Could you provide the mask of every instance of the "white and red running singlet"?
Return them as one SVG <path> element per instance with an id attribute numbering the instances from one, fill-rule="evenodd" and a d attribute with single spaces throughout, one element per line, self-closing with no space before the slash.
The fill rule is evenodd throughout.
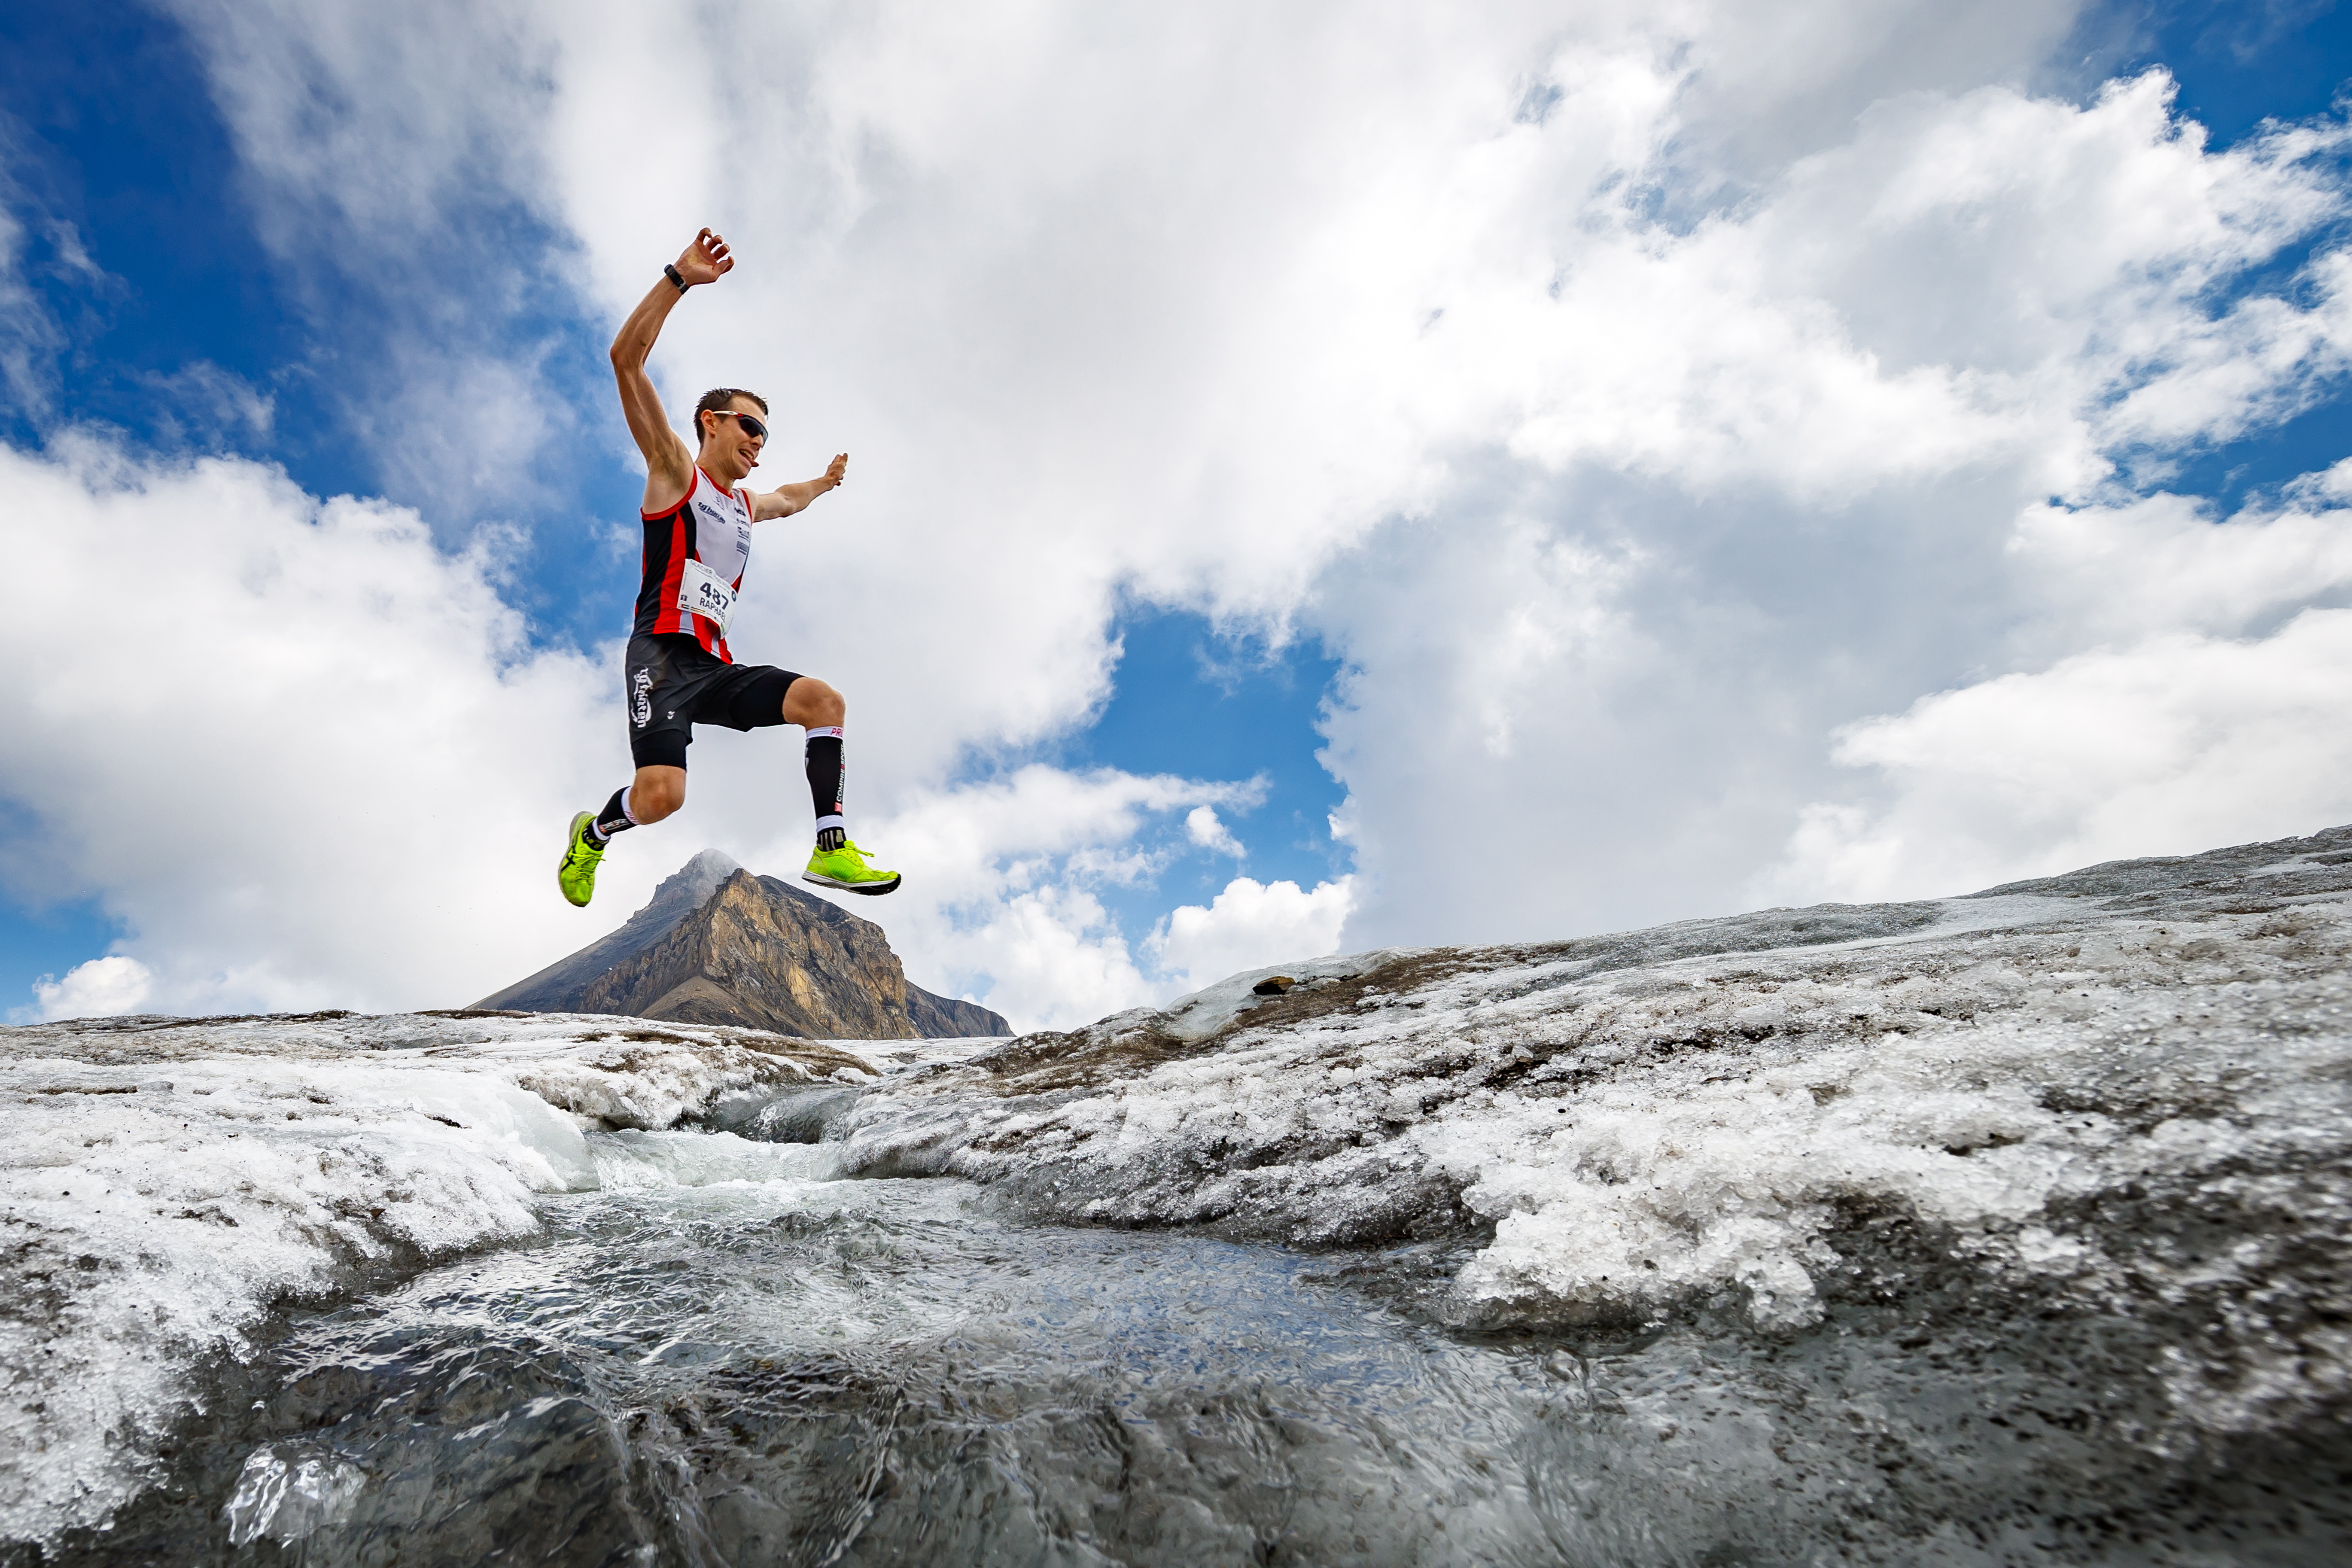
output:
<path id="1" fill-rule="evenodd" d="M 641 587 L 633 628 L 635 635 L 674 633 L 694 636 L 702 647 L 725 662 L 733 662 L 724 637 L 747 564 L 753 517 L 749 491 L 725 489 L 705 475 L 697 464 L 688 493 L 664 511 L 642 513 L 646 531 Z"/>

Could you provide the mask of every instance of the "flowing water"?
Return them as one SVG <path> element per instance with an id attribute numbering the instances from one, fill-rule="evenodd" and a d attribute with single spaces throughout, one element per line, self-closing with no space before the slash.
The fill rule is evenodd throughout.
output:
<path id="1" fill-rule="evenodd" d="M 249 1365 L 225 1368 L 161 1487 L 98 1533 L 76 1532 L 48 1560 L 83 1563 L 2339 1563 L 2347 1541 L 2342 1500 L 2309 1485 L 2332 1461 L 2277 1442 L 2166 1454 L 2145 1439 L 2160 1409 L 2161 1326 L 2055 1321 L 2021 1334 L 2016 1301 L 1988 1307 L 1966 1283 L 1913 1279 L 1892 1236 L 1805 1334 L 1761 1336 L 1728 1310 L 1618 1335 L 1468 1337 L 1430 1322 L 1415 1286 L 1460 1260 L 1411 1250 L 1318 1257 L 1182 1234 L 1026 1226 L 955 1179 L 836 1180 L 836 1147 L 677 1130 L 593 1135 L 602 1190 L 551 1199 L 541 1240 L 449 1263 L 354 1304 L 292 1316 Z M 1902 1296 L 1902 1321 L 1871 1301 Z"/>

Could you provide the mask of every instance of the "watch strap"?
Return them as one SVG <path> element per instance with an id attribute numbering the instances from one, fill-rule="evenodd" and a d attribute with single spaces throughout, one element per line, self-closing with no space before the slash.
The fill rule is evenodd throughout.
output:
<path id="1" fill-rule="evenodd" d="M 673 263 L 666 263 L 663 270 L 668 280 L 682 293 L 688 290 L 688 284 Z"/>

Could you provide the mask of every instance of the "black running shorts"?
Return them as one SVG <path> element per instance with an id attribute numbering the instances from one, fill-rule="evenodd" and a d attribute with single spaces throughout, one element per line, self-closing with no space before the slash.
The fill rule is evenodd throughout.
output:
<path id="1" fill-rule="evenodd" d="M 783 724 L 781 709 L 785 694 L 799 675 L 773 667 L 730 664 L 705 650 L 694 637 L 678 634 L 634 635 L 627 646 L 625 679 L 632 756 L 636 766 L 686 766 L 693 723 L 718 724 L 741 731 Z"/>

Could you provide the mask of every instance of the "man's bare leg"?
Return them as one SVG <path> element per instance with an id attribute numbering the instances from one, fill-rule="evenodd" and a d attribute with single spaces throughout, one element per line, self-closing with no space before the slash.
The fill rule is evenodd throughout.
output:
<path id="1" fill-rule="evenodd" d="M 785 691 L 779 718 L 806 731 L 806 772 L 815 815 L 815 849 L 803 879 L 815 884 L 870 896 L 890 892 L 901 884 L 898 873 L 872 868 L 848 837 L 842 809 L 845 701 L 841 693 L 821 679 L 800 676 Z M 678 766 L 646 765 L 636 769 L 630 786 L 616 793 L 601 813 L 581 813 L 574 822 L 560 881 L 569 900 L 583 906 L 593 888 L 593 869 L 611 837 L 622 830 L 664 820 L 683 807 L 688 773 Z"/>
<path id="2" fill-rule="evenodd" d="M 663 764 L 638 767 L 623 801 L 631 825 L 645 826 L 658 822 L 680 810 L 686 797 L 688 773 L 682 768 Z M 820 679 L 803 677 L 792 683 L 781 706 L 783 721 L 807 728 L 841 730 L 845 718 L 845 700 L 837 690 Z"/>
<path id="3" fill-rule="evenodd" d="M 638 768 L 625 797 L 625 807 L 633 824 L 642 826 L 663 820 L 681 808 L 686 795 L 687 769 L 664 765 L 650 765 Z"/>
<path id="4" fill-rule="evenodd" d="M 638 767 L 624 800 L 632 825 L 644 826 L 660 822 L 682 808 L 686 795 L 688 773 L 684 768 L 662 765 Z M 788 689 L 781 709 L 783 721 L 806 728 L 841 730 L 845 719 L 845 700 L 837 690 L 823 680 L 803 676 Z"/>
<path id="5" fill-rule="evenodd" d="M 804 676 L 794 680 L 787 689 L 782 707 L 782 716 L 786 723 L 813 728 L 841 728 L 845 721 L 845 700 L 837 690 L 823 680 Z"/>

